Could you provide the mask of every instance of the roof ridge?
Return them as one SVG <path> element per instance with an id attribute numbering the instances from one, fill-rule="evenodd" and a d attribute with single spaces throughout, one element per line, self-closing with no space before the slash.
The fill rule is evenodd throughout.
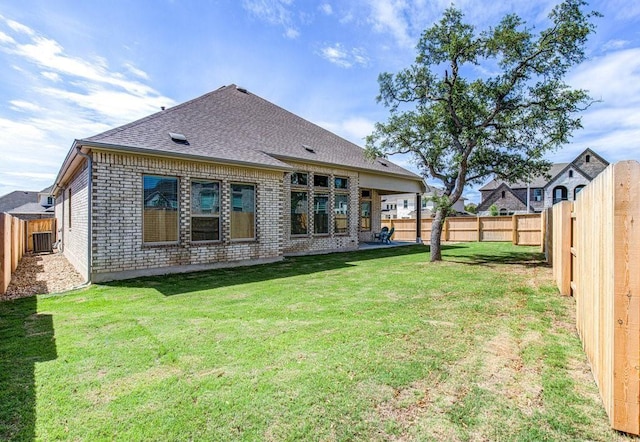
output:
<path id="1" fill-rule="evenodd" d="M 168 113 L 172 113 L 186 106 L 204 99 L 223 90 L 231 88 L 236 88 L 236 84 L 231 84 L 231 85 L 219 87 L 217 90 L 211 91 L 200 96 L 166 109 L 154 113 L 129 123 L 113 128 L 101 133 L 86 138 L 80 139 L 83 141 L 99 141 L 100 138 L 116 134 L 123 131 L 152 120 Z"/>

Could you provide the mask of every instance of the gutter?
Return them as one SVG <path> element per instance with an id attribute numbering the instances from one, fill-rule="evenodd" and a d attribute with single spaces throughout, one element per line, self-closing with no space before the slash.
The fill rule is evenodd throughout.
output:
<path id="1" fill-rule="evenodd" d="M 77 154 L 86 159 L 88 163 L 88 180 L 87 187 L 88 209 L 87 244 L 87 274 L 86 283 L 91 284 L 92 264 L 92 190 L 93 168 L 93 162 L 91 156 L 82 152 L 80 146 L 76 146 L 76 150 Z"/>

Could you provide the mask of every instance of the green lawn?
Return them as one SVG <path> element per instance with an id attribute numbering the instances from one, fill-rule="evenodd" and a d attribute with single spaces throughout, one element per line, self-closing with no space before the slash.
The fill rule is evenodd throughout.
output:
<path id="1" fill-rule="evenodd" d="M 394 440 L 616 440 L 624 437 L 609 429 L 608 422 L 574 328 L 573 300 L 559 296 L 536 249 L 501 243 L 471 243 L 445 246 L 443 263 L 428 263 L 428 247 L 418 246 L 294 258 L 276 264 L 120 282 L 64 294 L 0 302 L 0 440 Z"/>

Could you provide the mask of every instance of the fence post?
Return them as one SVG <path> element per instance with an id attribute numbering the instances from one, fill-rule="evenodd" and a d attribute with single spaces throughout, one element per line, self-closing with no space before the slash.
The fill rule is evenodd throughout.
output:
<path id="1" fill-rule="evenodd" d="M 479 215 L 475 215 L 477 216 L 477 227 L 478 237 L 477 241 L 480 242 L 482 241 L 482 234 L 481 229 L 482 227 L 481 218 Z"/>
<path id="2" fill-rule="evenodd" d="M 444 230 L 444 240 L 445 242 L 448 241 L 449 237 L 448 226 L 448 218 L 445 217 L 443 221 L 444 223 L 443 232 Z"/>
<path id="3" fill-rule="evenodd" d="M 11 279 L 11 220 L 10 216 L 5 213 L 0 213 L 0 294 L 5 294 Z"/>
<path id="4" fill-rule="evenodd" d="M 613 321 L 613 372 L 611 376 L 618 385 L 614 386 L 614 404 L 612 420 L 614 428 L 634 434 L 640 434 L 640 354 L 638 342 L 640 331 L 640 304 L 638 300 L 640 293 L 640 231 L 638 225 L 640 214 L 640 198 L 638 198 L 640 166 L 637 162 L 626 161 L 614 164 L 614 214 L 613 221 L 614 241 L 609 247 L 613 247 L 614 265 Z"/>
<path id="5" fill-rule="evenodd" d="M 514 213 L 512 217 L 512 243 L 513 245 L 517 245 L 518 241 L 517 234 L 517 215 Z"/>

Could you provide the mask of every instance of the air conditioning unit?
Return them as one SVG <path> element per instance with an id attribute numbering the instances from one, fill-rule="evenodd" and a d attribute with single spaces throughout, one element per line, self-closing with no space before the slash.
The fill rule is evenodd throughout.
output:
<path id="1" fill-rule="evenodd" d="M 33 232 L 33 241 L 34 253 L 52 252 L 52 232 Z"/>

